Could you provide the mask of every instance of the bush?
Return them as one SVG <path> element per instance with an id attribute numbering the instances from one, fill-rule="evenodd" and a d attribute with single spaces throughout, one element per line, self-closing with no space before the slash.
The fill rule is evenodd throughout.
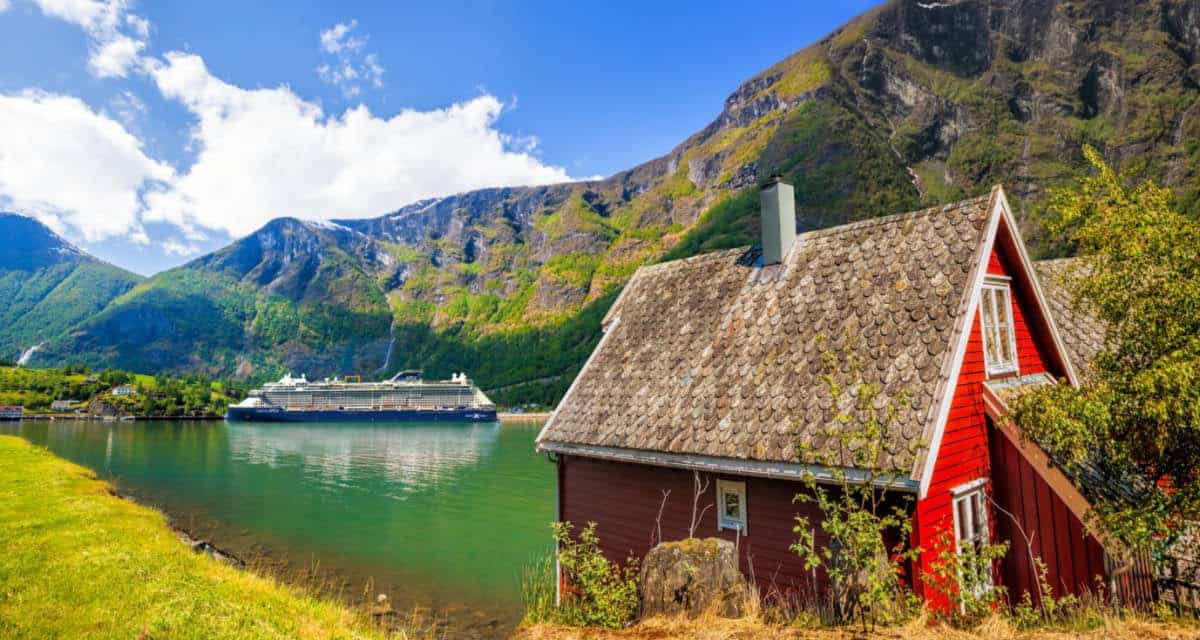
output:
<path id="1" fill-rule="evenodd" d="M 937 608 L 933 609 L 934 616 L 940 621 L 958 628 L 969 628 L 977 625 L 994 613 L 1004 601 L 1006 592 L 1003 586 L 993 585 L 994 565 L 1007 553 L 1007 544 L 996 544 L 968 545 L 959 551 L 951 535 L 948 531 L 938 540 L 935 558 L 931 564 L 931 572 L 922 575 L 922 579 L 931 590 L 949 602 L 951 606 L 944 610 Z M 969 587 L 978 584 L 978 589 Z"/>
<path id="2" fill-rule="evenodd" d="M 554 614 L 555 621 L 565 625 L 621 628 L 633 622 L 638 612 L 639 604 L 639 574 L 636 560 L 630 558 L 623 566 L 610 562 L 600 550 L 598 537 L 595 531 L 596 525 L 593 521 L 577 536 L 572 535 L 573 525 L 567 521 L 553 524 L 555 540 L 558 546 L 557 559 L 565 583 L 559 604 Z"/>

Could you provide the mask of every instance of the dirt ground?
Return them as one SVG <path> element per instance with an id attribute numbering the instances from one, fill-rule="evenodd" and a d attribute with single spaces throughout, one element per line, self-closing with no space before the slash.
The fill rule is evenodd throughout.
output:
<path id="1" fill-rule="evenodd" d="M 991 619 L 975 629 L 966 631 L 931 625 L 922 619 L 901 627 L 891 627 L 864 634 L 858 629 L 802 629 L 764 624 L 754 619 L 732 620 L 705 616 L 695 620 L 680 618 L 655 618 L 644 621 L 629 629 L 615 630 L 538 625 L 520 628 L 513 635 L 514 640 L 825 640 L 1156 640 L 1200 640 L 1200 624 L 1176 623 L 1131 619 L 1108 619 L 1103 626 L 1085 631 L 1057 630 L 1018 631 L 1002 618 Z"/>

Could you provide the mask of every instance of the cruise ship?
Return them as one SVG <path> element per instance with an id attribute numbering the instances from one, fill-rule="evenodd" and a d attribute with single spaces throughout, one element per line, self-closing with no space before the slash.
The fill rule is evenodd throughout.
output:
<path id="1" fill-rule="evenodd" d="M 288 374 L 278 381 L 251 391 L 246 399 L 228 407 L 226 418 L 233 421 L 300 422 L 336 421 L 456 421 L 489 422 L 496 420 L 496 408 L 489 398 L 463 374 L 453 374 L 450 380 L 424 381 L 419 371 L 404 371 L 384 382 L 362 382 L 358 376 L 348 376 L 340 380 L 309 381 L 302 375 L 297 378 Z"/>

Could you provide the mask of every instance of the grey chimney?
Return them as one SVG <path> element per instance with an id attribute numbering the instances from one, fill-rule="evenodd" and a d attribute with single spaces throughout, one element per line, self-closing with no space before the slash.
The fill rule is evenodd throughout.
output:
<path id="1" fill-rule="evenodd" d="M 779 176 L 772 176 L 760 191 L 761 225 L 763 260 L 764 265 L 781 263 L 792 247 L 796 234 L 794 189 Z"/>

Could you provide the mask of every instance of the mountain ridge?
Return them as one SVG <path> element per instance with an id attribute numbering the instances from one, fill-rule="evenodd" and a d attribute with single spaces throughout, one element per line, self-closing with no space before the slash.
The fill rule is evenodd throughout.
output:
<path id="1" fill-rule="evenodd" d="M 1193 2 L 1041 2 L 963 0 L 935 3 L 898 0 L 881 5 L 752 77 L 732 92 L 713 121 L 662 156 L 602 179 L 541 186 L 484 189 L 413 203 L 375 218 L 314 223 L 273 221 L 245 239 L 151 279 L 38 354 L 52 361 L 77 357 L 134 369 L 138 363 L 254 377 L 292 368 L 325 374 L 422 366 L 436 374 L 467 369 L 486 387 L 505 389 L 505 400 L 552 400 L 562 392 L 599 335 L 598 318 L 624 282 L 644 263 L 754 242 L 757 225 L 756 185 L 766 175 L 781 173 L 796 185 L 798 228 L 805 230 L 966 198 L 1002 181 L 1037 252 L 1048 255 L 1064 250 L 1041 226 L 1047 188 L 1065 184 L 1084 169 L 1080 146 L 1092 143 L 1132 176 L 1155 176 L 1177 190 L 1183 210 L 1200 213 L 1196 167 L 1200 165 L 1200 75 L 1194 62 L 1200 50 L 1200 10 Z M 136 332 L 138 317 L 179 329 L 180 346 L 152 340 L 121 339 L 120 326 Z M 179 313 L 214 317 L 207 330 Z"/>
<path id="2" fill-rule="evenodd" d="M 142 277 L 88 255 L 34 218 L 11 212 L 0 212 L 0 298 L 6 302 L 0 312 L 0 356 L 17 361 L 31 348 L 51 339 L 103 308 L 108 302 L 132 288 Z"/>

